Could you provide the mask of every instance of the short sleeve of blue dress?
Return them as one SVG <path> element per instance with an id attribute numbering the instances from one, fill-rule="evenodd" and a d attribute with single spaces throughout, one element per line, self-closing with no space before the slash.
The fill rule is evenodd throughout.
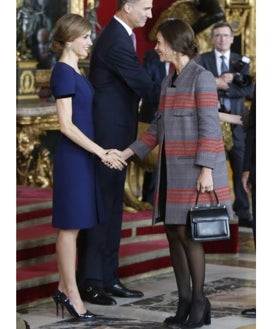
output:
<path id="1" fill-rule="evenodd" d="M 104 220 L 101 195 L 95 172 L 95 168 L 94 161 L 99 161 L 89 152 L 79 146 L 61 133 L 61 136 L 55 149 L 53 163 L 53 215 L 52 222 L 53 226 L 62 229 L 83 229 L 91 227 Z M 57 62 L 53 69 L 50 82 L 51 89 L 55 99 L 72 97 L 72 121 L 83 133 L 91 139 L 94 137 L 93 126 L 93 101 L 94 91 L 92 86 L 86 77 L 77 73 L 72 67 L 62 62 Z"/>
<path id="2" fill-rule="evenodd" d="M 75 73 L 76 73 L 73 68 L 66 64 L 61 62 L 57 62 L 52 72 L 50 83 L 50 88 L 51 86 L 52 93 L 55 99 L 72 96 L 75 92 Z"/>

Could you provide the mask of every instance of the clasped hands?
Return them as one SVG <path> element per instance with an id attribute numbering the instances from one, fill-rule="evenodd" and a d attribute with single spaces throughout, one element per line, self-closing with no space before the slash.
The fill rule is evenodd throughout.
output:
<path id="1" fill-rule="evenodd" d="M 101 161 L 107 166 L 112 169 L 116 169 L 121 170 L 126 166 L 127 166 L 127 162 L 125 160 L 129 157 L 126 153 L 125 155 L 125 151 L 120 151 L 116 149 L 107 149 L 109 150 L 105 150 L 105 152 L 101 157 Z"/>
<path id="2" fill-rule="evenodd" d="M 111 168 L 117 169 L 121 169 L 127 164 L 126 160 L 135 153 L 130 148 L 126 148 L 126 149 L 122 151 L 115 149 L 106 150 L 106 151 L 105 155 L 112 158 L 108 160 L 106 160 L 107 162 L 103 162 Z M 199 177 L 197 181 L 197 190 L 202 192 L 203 193 L 211 191 L 213 191 L 212 169 L 207 167 L 202 167 Z"/>

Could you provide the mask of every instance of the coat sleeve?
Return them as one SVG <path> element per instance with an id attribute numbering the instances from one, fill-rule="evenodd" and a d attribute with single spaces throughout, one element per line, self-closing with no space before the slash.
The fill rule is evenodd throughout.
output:
<path id="1" fill-rule="evenodd" d="M 146 132 L 143 133 L 141 137 L 129 146 L 140 159 L 142 159 L 157 146 L 158 142 L 158 121 L 161 117 L 160 113 L 156 112 L 155 114 L 155 118 L 154 118 Z"/>
<path id="2" fill-rule="evenodd" d="M 196 83 L 196 90 L 195 95 L 197 108 L 198 134 L 197 150 L 196 154 L 195 163 L 196 165 L 214 168 L 218 153 L 219 154 L 224 152 L 224 148 L 219 116 L 218 111 L 218 104 L 217 89 L 214 77 L 211 72 L 204 70 L 198 75 Z"/>

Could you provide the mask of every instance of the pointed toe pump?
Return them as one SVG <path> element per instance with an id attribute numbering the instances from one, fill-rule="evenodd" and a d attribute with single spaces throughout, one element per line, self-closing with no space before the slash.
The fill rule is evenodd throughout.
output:
<path id="1" fill-rule="evenodd" d="M 59 309 L 59 305 L 61 306 L 62 316 L 63 319 L 64 317 L 64 306 L 73 318 L 80 320 L 86 320 L 93 319 L 96 315 L 87 310 L 86 313 L 80 314 L 76 311 L 74 307 L 71 303 L 68 297 L 62 292 L 58 290 L 56 290 L 52 297 L 56 305 L 56 314 L 58 317 Z"/>

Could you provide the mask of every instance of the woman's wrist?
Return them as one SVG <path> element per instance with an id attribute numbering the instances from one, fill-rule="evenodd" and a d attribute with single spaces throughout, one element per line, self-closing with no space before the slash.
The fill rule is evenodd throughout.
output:
<path id="1" fill-rule="evenodd" d="M 122 151 L 122 157 L 125 161 L 126 160 L 131 156 L 135 154 L 134 153 L 132 149 L 128 148 L 126 148 L 126 149 Z"/>

